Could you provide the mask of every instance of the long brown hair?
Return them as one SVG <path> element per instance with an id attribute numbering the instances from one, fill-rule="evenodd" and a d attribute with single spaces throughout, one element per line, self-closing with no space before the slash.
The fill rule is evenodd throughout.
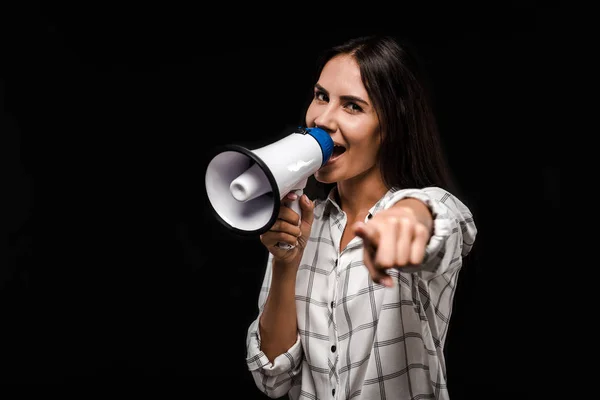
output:
<path id="1" fill-rule="evenodd" d="M 353 56 L 359 65 L 363 84 L 378 113 L 382 136 L 382 143 L 379 154 L 380 166 L 384 182 L 388 188 L 420 188 L 435 186 L 454 192 L 456 188 L 451 178 L 449 166 L 444 153 L 436 119 L 434 115 L 428 80 L 420 59 L 413 45 L 390 36 L 373 35 L 353 38 L 322 53 L 318 61 L 316 72 L 317 80 L 326 63 L 335 56 L 345 54 Z M 328 184 L 325 189 L 327 191 L 333 186 Z"/>

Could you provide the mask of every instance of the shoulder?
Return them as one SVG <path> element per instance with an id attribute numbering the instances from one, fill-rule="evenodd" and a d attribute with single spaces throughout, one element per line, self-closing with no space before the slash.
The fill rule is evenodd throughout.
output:
<path id="1" fill-rule="evenodd" d="M 461 202 L 456 195 L 452 193 L 448 190 L 440 187 L 434 186 L 419 188 L 407 188 L 401 189 L 393 188 L 388 191 L 381 200 L 385 200 L 395 198 L 412 197 L 416 195 L 424 195 L 433 200 L 441 201 L 442 203 L 449 199 L 454 200 Z"/>
<path id="2" fill-rule="evenodd" d="M 420 200 L 427 204 L 434 216 L 442 214 L 470 213 L 467 206 L 456 196 L 448 190 L 440 187 L 433 186 L 421 188 L 409 188 L 399 189 L 393 188 L 380 200 L 378 209 L 385 209 L 390 207 L 397 202 L 405 198 L 415 198 Z"/>

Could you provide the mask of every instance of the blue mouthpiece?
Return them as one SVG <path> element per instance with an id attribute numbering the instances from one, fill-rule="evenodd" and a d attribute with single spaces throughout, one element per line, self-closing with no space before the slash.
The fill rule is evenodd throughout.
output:
<path id="1" fill-rule="evenodd" d="M 329 159 L 332 155 L 334 147 L 334 143 L 330 136 L 327 132 L 320 128 L 316 127 L 312 128 L 304 128 L 307 134 L 311 135 L 318 143 L 320 145 L 322 153 L 322 166 L 326 164 Z"/>

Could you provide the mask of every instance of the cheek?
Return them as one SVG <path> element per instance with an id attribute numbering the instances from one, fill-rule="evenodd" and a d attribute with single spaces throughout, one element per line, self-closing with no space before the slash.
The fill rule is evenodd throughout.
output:
<path id="1" fill-rule="evenodd" d="M 368 154 L 375 153 L 379 149 L 381 140 L 379 133 L 372 129 L 370 134 L 365 135 L 364 131 L 370 131 L 363 127 L 357 126 L 353 131 L 353 138 L 348 138 L 353 148 L 357 149 L 361 152 Z"/>
<path id="2" fill-rule="evenodd" d="M 379 147 L 378 144 L 374 142 L 369 142 L 371 143 L 365 143 L 361 150 L 361 154 L 362 162 L 363 162 L 370 165 L 377 162 L 378 151 Z"/>
<path id="3" fill-rule="evenodd" d="M 370 165 L 378 161 L 377 160 L 380 144 L 380 139 L 377 133 L 367 138 L 362 137 L 362 140 L 355 141 L 351 149 L 352 156 L 357 165 L 361 164 L 364 168 L 365 165 Z"/>

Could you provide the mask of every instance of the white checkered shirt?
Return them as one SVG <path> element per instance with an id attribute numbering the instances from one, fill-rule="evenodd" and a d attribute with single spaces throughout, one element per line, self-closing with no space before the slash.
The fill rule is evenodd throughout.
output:
<path id="1" fill-rule="evenodd" d="M 347 219 L 331 193 L 326 200 L 316 200 L 311 234 L 297 273 L 296 286 L 296 300 L 298 333 L 296 343 L 271 363 L 261 350 L 258 322 L 270 288 L 272 255 L 268 257 L 264 279 L 258 302 L 259 315 L 249 328 L 247 334 L 247 364 L 258 388 L 272 399 L 288 394 L 291 399 L 448 399 L 443 348 L 448 326 L 456 283 L 463 257 L 468 254 L 474 242 L 477 231 L 470 211 L 459 199 L 441 188 L 432 187 L 423 189 L 390 190 L 371 209 L 366 219 L 406 197 L 419 199 L 428 205 L 434 217 L 434 233 L 427 246 L 423 265 L 389 271 L 396 283 L 392 289 L 372 282 L 363 263 L 363 240 L 355 236 L 340 254 L 339 245 Z"/>

